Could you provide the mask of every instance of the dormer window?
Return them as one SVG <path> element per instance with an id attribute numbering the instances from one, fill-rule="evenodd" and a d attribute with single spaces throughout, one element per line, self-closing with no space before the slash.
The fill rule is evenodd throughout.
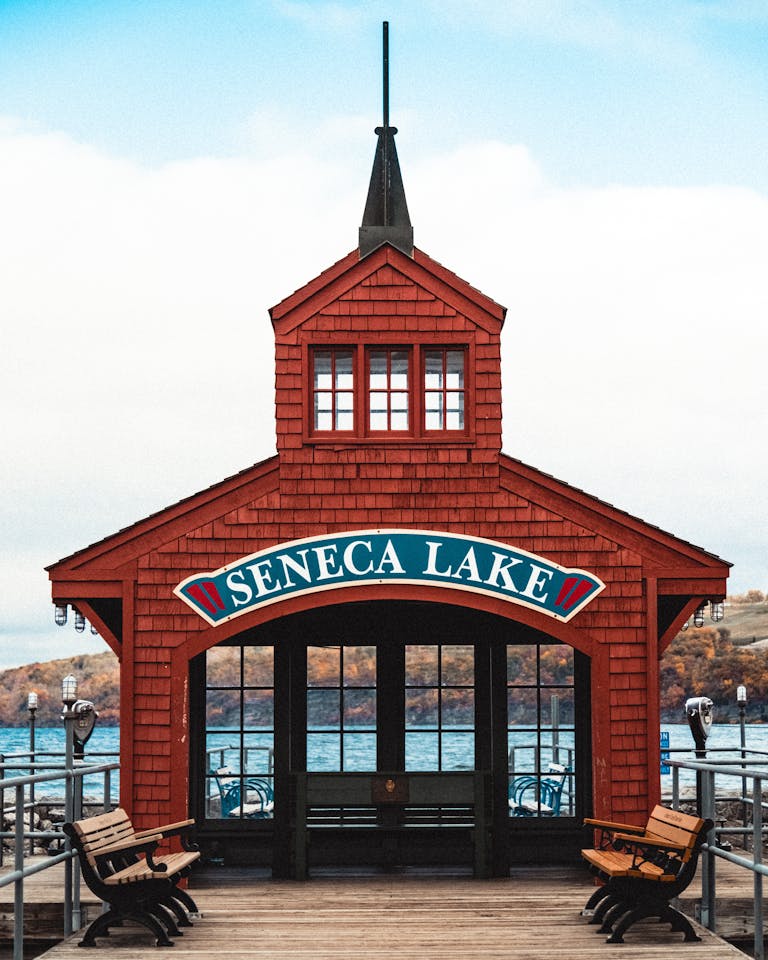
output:
<path id="1" fill-rule="evenodd" d="M 400 348 L 378 348 L 368 350 L 368 394 L 369 428 L 371 432 L 383 431 L 404 432 L 409 430 L 409 411 L 410 407 L 409 382 L 410 351 Z"/>
<path id="2" fill-rule="evenodd" d="M 353 368 L 354 350 L 346 348 L 340 349 L 314 350 L 313 359 L 313 418 L 315 431 L 354 431 L 354 372 Z"/>
<path id="3" fill-rule="evenodd" d="M 465 425 L 465 353 L 464 349 L 445 348 L 424 350 L 424 395 L 425 431 L 462 431 Z"/>
<path id="4" fill-rule="evenodd" d="M 323 440 L 354 438 L 363 441 L 378 441 L 412 439 L 423 441 L 441 441 L 466 438 L 468 430 L 467 406 L 468 400 L 467 372 L 469 347 L 462 344 L 439 346 L 417 342 L 409 345 L 387 345 L 359 343 L 336 347 L 308 344 L 308 353 L 311 381 L 307 426 L 310 437 Z"/>

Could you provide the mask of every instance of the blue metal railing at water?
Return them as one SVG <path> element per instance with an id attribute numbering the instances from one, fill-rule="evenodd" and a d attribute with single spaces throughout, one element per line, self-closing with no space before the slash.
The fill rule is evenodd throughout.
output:
<path id="1" fill-rule="evenodd" d="M 763 863 L 763 844 L 767 828 L 764 824 L 764 813 L 768 805 L 763 799 L 763 782 L 768 780 L 768 754 L 764 751 L 741 750 L 741 756 L 721 759 L 669 760 L 673 775 L 672 806 L 677 809 L 680 803 L 679 771 L 688 770 L 697 774 L 696 804 L 699 815 L 716 823 L 726 820 L 718 816 L 718 803 L 740 801 L 743 813 L 741 826 L 714 826 L 702 848 L 702 894 L 700 920 L 709 930 L 716 931 L 716 863 L 719 858 L 753 873 L 754 925 L 754 942 L 753 955 L 756 960 L 765 960 L 764 942 L 763 877 L 768 875 L 768 865 Z M 741 836 L 745 855 L 736 854 L 729 843 L 724 842 L 727 836 Z M 751 838 L 752 858 L 746 856 Z M 741 791 L 734 793 L 733 781 Z"/>
<path id="2" fill-rule="evenodd" d="M 79 864 L 67 838 L 62 831 L 25 831 L 25 811 L 29 803 L 29 794 L 35 785 L 64 782 L 64 799 L 65 821 L 81 819 L 83 803 L 82 783 L 85 776 L 103 774 L 103 808 L 105 812 L 111 809 L 111 772 L 120 768 L 118 763 L 96 764 L 77 762 L 69 769 L 62 765 L 30 763 L 23 764 L 3 763 L 0 784 L 0 817 L 4 817 L 7 810 L 12 808 L 15 818 L 14 830 L 0 834 L 0 845 L 4 837 L 12 837 L 14 841 L 14 868 L 10 873 L 0 876 L 0 888 L 14 884 L 14 915 L 13 960 L 22 960 L 24 937 L 24 882 L 26 878 L 60 863 L 64 863 L 64 882 L 63 901 L 64 911 L 63 936 L 67 936 L 81 926 Z M 24 865 L 25 842 L 29 839 L 43 839 L 61 842 L 64 851 L 41 862 Z M 44 767 L 45 772 L 9 777 L 5 776 L 6 771 L 16 768 L 30 769 Z M 7 792 L 12 792 L 14 800 L 10 805 L 6 805 L 5 798 Z"/>

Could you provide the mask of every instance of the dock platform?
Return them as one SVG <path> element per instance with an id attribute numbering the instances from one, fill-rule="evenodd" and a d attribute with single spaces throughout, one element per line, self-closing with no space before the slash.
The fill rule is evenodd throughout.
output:
<path id="1" fill-rule="evenodd" d="M 276 960 L 460 960 L 592 960 L 621 951 L 622 960 L 664 960 L 689 954 L 697 960 L 744 960 L 744 953 L 701 927 L 702 943 L 684 944 L 681 935 L 654 921 L 639 923 L 628 932 L 624 946 L 611 946 L 579 914 L 593 887 L 586 869 L 537 866 L 515 869 L 509 878 L 479 880 L 458 876 L 420 876 L 409 872 L 359 876 L 328 874 L 306 882 L 280 881 L 263 878 L 251 870 L 209 867 L 195 872 L 190 890 L 205 915 L 176 940 L 173 952 L 177 960 L 263 957 Z M 145 960 L 155 949 L 149 933 L 125 926 L 88 953 L 90 960 Z M 41 954 L 44 960 L 83 960 L 83 951 L 78 948 L 78 933 Z"/>

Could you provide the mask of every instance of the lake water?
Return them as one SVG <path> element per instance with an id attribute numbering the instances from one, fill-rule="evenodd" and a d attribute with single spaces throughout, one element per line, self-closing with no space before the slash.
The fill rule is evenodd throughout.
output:
<path id="1" fill-rule="evenodd" d="M 119 750 L 119 727 L 96 727 L 86 747 L 86 760 L 93 762 L 113 762 Z M 707 742 L 707 748 L 716 751 L 738 750 L 740 733 L 738 725 L 720 725 L 714 724 Z M 662 724 L 661 731 L 668 731 L 673 759 L 692 755 L 693 740 L 687 724 Z M 29 731 L 25 728 L 0 728 L 0 754 L 7 755 L 29 751 Z M 36 749 L 38 754 L 51 753 L 62 754 L 64 749 L 63 726 L 51 728 L 36 728 Z M 768 752 L 768 724 L 749 724 L 746 728 L 746 744 L 748 748 Z M 103 780 L 101 776 L 85 778 L 85 795 L 98 796 L 103 792 Z M 38 795 L 57 797 L 63 795 L 63 784 L 52 784 L 38 788 Z M 663 774 L 661 778 L 662 794 L 667 795 L 672 791 L 672 774 Z M 681 787 L 692 787 L 695 781 L 693 773 L 682 771 L 680 779 Z M 309 763 L 311 770 L 328 768 L 322 756 Z M 119 775 L 113 772 L 113 795 L 116 799 L 119 786 Z M 412 755 L 408 765 L 411 770 L 420 766 L 418 757 Z M 457 756 L 455 768 L 460 769 L 472 765 L 462 762 Z M 723 759 L 728 753 L 714 753 L 715 758 Z M 432 764 L 426 761 L 421 769 L 429 769 Z M 51 758 L 53 762 L 62 762 L 60 758 Z M 13 776 L 15 772 L 8 771 L 7 775 Z"/>

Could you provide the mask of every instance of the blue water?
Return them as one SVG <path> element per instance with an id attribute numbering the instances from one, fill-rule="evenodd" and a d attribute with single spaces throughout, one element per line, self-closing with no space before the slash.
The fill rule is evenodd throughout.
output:
<path id="1" fill-rule="evenodd" d="M 119 729 L 115 727 L 96 727 L 86 747 L 86 760 L 93 763 L 114 761 L 119 750 Z M 345 769 L 372 769 L 374 757 L 371 734 L 352 734 L 345 742 Z M 411 770 L 436 769 L 436 740 L 429 735 L 413 734 L 409 741 L 407 767 Z M 473 769 L 471 738 L 463 734 L 443 743 L 442 769 Z M 683 758 L 690 755 L 694 744 L 687 724 L 663 724 L 661 730 L 669 732 L 672 757 Z M 739 726 L 714 724 L 706 746 L 712 750 L 737 750 L 740 742 Z M 28 753 L 29 749 L 29 731 L 25 728 L 0 728 L 0 754 Z M 45 760 L 44 752 L 62 754 L 64 749 L 63 727 L 36 729 L 36 749 L 39 760 Z M 325 743 L 321 736 L 316 743 L 316 754 L 309 759 L 308 768 L 312 770 L 337 769 L 336 738 Z M 768 724 L 751 724 L 746 726 L 746 744 L 749 749 L 768 751 Z M 100 797 L 103 793 L 103 776 L 97 775 L 85 779 L 85 796 Z M 38 795 L 57 797 L 63 796 L 63 781 L 38 788 Z M 672 787 L 672 773 L 661 775 L 662 793 L 668 794 Z M 683 771 L 680 778 L 681 786 L 691 786 L 694 781 L 694 774 Z M 116 799 L 119 787 L 119 774 L 112 772 L 112 795 Z M 226 758 L 227 765 L 236 770 L 237 752 Z M 564 731 L 561 735 L 561 750 L 571 746 Z M 526 765 L 524 753 L 522 763 L 518 760 L 518 772 L 523 772 Z M 27 771 L 7 771 L 6 776 L 21 775 Z M 51 758 L 52 762 L 62 762 L 60 757 Z M 541 762 L 546 763 L 547 757 L 542 756 Z"/>

